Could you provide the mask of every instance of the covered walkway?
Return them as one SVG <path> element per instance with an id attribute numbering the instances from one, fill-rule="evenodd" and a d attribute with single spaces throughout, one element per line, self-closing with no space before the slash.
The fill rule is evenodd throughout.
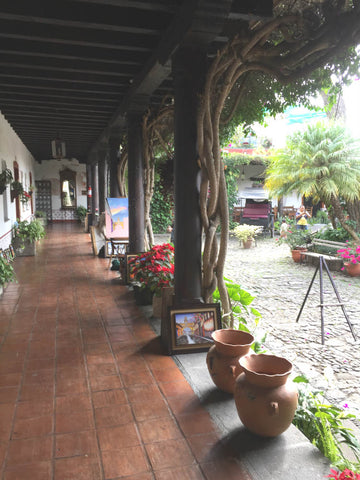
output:
<path id="1" fill-rule="evenodd" d="M 108 259 L 100 259 L 92 255 L 90 239 L 77 224 L 54 224 L 42 242 L 35 257 L 22 257 L 15 260 L 18 283 L 9 285 L 0 299 L 1 348 L 0 353 L 0 446 L 2 480 L 91 480 L 127 478 L 133 480 L 252 479 L 243 466 L 220 440 L 220 433 L 172 358 L 162 354 L 160 344 L 144 313 L 134 303 L 132 294 L 126 286 L 120 285 L 116 272 L 108 271 Z"/>

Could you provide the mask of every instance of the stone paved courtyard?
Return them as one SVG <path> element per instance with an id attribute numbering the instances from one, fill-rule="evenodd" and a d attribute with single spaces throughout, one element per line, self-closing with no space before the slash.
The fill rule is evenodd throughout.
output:
<path id="1" fill-rule="evenodd" d="M 325 345 L 321 344 L 320 296 L 319 275 L 318 273 L 298 323 L 296 320 L 316 267 L 304 264 L 298 264 L 293 261 L 288 246 L 284 245 L 278 246 L 275 239 L 266 238 L 257 240 L 256 247 L 248 250 L 241 248 L 237 239 L 230 238 L 225 271 L 226 275 L 247 290 L 257 296 L 252 305 L 259 310 L 263 317 L 259 327 L 267 332 L 265 346 L 268 351 L 285 357 L 293 363 L 294 371 L 307 377 L 314 388 L 324 391 L 331 402 L 339 406 L 347 405 L 360 419 L 360 339 L 354 340 L 340 306 L 331 306 L 324 309 Z M 333 278 L 356 334 L 360 338 L 360 278 L 349 277 L 345 272 L 330 272 Z M 324 290 L 325 304 L 337 304 L 337 299 L 335 293 L 326 273 L 324 271 Z"/>

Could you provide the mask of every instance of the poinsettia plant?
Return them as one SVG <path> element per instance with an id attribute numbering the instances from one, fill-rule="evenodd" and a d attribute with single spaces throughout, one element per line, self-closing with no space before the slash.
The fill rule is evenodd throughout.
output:
<path id="1" fill-rule="evenodd" d="M 170 287 L 174 286 L 174 248 L 171 244 L 167 243 L 165 244 L 153 246 L 149 251 L 142 253 L 134 257 L 129 260 L 129 268 L 131 276 L 133 282 L 141 288 L 149 288 L 154 294 L 160 296 L 162 287 Z"/>
<path id="2" fill-rule="evenodd" d="M 353 472 L 352 470 L 346 469 L 341 472 L 337 471 L 338 470 L 331 469 L 331 473 L 328 476 L 329 479 L 334 480 L 360 480 L 360 474 Z"/>
<path id="3" fill-rule="evenodd" d="M 341 257 L 342 257 L 345 263 L 350 263 L 355 264 L 360 263 L 360 245 L 354 244 L 349 243 L 345 248 L 337 250 L 337 254 Z"/>

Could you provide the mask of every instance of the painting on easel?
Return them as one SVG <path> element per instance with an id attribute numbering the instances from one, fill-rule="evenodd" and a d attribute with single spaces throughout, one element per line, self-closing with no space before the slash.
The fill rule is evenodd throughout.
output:
<path id="1" fill-rule="evenodd" d="M 129 234 L 129 223 L 128 202 L 128 198 L 122 197 L 118 198 L 107 198 L 106 219 L 106 238 L 128 238 Z"/>

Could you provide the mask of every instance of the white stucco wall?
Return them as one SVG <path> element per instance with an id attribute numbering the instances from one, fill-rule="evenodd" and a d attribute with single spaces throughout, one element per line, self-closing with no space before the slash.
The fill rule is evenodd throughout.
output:
<path id="1" fill-rule="evenodd" d="M 251 198 L 251 192 L 256 195 L 263 196 L 263 198 L 269 198 L 268 192 L 264 189 L 252 188 L 253 182 L 250 178 L 256 177 L 261 175 L 264 170 L 264 166 L 260 165 L 245 165 L 244 170 L 245 180 L 238 179 L 238 195 L 239 199 L 238 204 L 240 206 L 245 206 L 245 197 Z M 291 194 L 283 197 L 283 205 L 292 207 L 296 208 L 301 205 L 301 197 L 296 193 Z M 277 206 L 277 198 L 270 198 L 273 206 Z"/>
<path id="2" fill-rule="evenodd" d="M 60 179 L 60 171 L 68 169 L 76 172 L 76 202 L 77 206 L 82 206 L 87 207 L 86 182 L 86 164 L 81 164 L 75 159 L 61 159 L 63 160 L 49 159 L 35 165 L 35 176 L 36 180 L 51 180 L 52 206 L 52 216 L 54 221 L 71 220 L 77 218 L 73 210 L 61 210 L 61 204 Z M 81 193 L 85 191 L 85 195 Z"/>
<path id="3" fill-rule="evenodd" d="M 5 166 L 11 170 L 14 176 L 14 162 L 18 162 L 19 172 L 19 180 L 23 185 L 25 191 L 28 191 L 30 184 L 30 172 L 32 175 L 32 185 L 35 181 L 35 159 L 23 143 L 11 126 L 0 111 L 0 170 L 3 170 Z M 13 225 L 16 220 L 16 205 L 15 201 L 11 202 L 10 195 L 10 186 L 8 185 L 4 193 L 0 197 L 0 248 L 7 249 L 11 241 L 11 230 Z M 26 206 L 20 202 L 20 220 L 28 219 L 31 215 L 31 203 L 30 200 Z"/>

